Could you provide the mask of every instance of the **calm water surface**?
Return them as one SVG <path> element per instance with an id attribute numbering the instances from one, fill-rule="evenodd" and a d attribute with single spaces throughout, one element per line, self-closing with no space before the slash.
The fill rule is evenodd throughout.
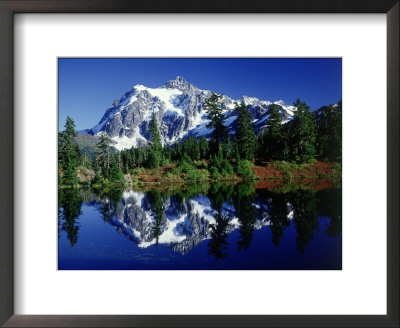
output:
<path id="1" fill-rule="evenodd" d="M 260 189 L 250 182 L 236 185 L 187 186 L 168 191 L 155 189 L 147 191 L 117 190 L 98 192 L 87 190 L 64 190 L 59 192 L 59 227 L 58 266 L 60 270 L 180 270 L 184 269 L 195 270 L 234 269 L 289 270 L 293 269 L 308 270 L 340 270 L 342 266 L 342 223 L 341 188 L 331 188 L 318 191 L 298 186 L 276 190 Z"/>

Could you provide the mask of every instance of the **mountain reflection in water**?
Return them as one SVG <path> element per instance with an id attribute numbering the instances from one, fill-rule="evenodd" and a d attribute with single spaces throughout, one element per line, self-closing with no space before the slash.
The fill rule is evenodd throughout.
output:
<path id="1" fill-rule="evenodd" d="M 254 183 L 224 184 L 181 186 L 173 190 L 151 189 L 146 191 L 114 190 L 99 192 L 87 190 L 59 190 L 59 269 L 287 269 L 341 269 L 342 257 L 341 229 L 342 225 L 341 188 L 331 188 L 319 190 L 298 185 L 276 189 L 256 188 Z"/>

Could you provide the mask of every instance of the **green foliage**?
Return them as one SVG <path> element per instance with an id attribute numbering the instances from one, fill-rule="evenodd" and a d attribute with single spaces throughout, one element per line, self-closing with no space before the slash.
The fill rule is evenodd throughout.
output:
<path id="1" fill-rule="evenodd" d="M 218 153 L 212 157 L 211 163 L 210 163 L 209 167 L 209 171 L 213 179 L 218 179 L 222 177 L 220 176 L 225 176 L 233 173 L 233 169 L 231 164 L 225 159 L 223 158 L 223 154 L 222 149 L 219 149 Z"/>
<path id="2" fill-rule="evenodd" d="M 210 178 L 217 180 L 232 176 L 235 172 L 244 179 L 254 179 L 255 175 L 251 169 L 257 149 L 259 158 L 277 164 L 286 177 L 291 178 L 293 169 L 300 169 L 301 163 L 309 163 L 315 160 L 315 155 L 330 161 L 341 161 L 341 102 L 336 106 L 327 106 L 316 112 L 311 113 L 306 103 L 299 100 L 294 104 L 297 108 L 293 120 L 283 125 L 277 106 L 273 104 L 269 107 L 266 131 L 256 139 L 249 111 L 243 103 L 235 106 L 238 117 L 236 122 L 237 132 L 232 142 L 223 123 L 224 119 L 222 99 L 222 95 L 212 94 L 206 101 L 207 117 L 210 121 L 207 127 L 213 129 L 210 142 L 204 136 L 200 139 L 189 137 L 179 141 L 172 146 L 162 146 L 156 118 L 153 114 L 150 124 L 151 139 L 150 146 L 134 147 L 120 151 L 114 150 L 111 146 L 111 140 L 106 133 L 102 133 L 97 140 L 94 159 L 90 150 L 82 150 L 82 156 L 76 141 L 77 137 L 73 120 L 68 117 L 65 126 L 65 131 L 59 133 L 59 169 L 58 183 L 66 186 L 76 186 L 79 182 L 76 169 L 80 166 L 93 169 L 96 174 L 91 184 L 103 186 L 124 182 L 124 174 L 141 175 L 143 169 L 154 169 L 171 164 L 178 164 L 173 169 L 167 168 L 162 170 L 165 174 L 161 180 L 171 179 L 181 182 L 185 179 L 200 181 Z M 337 177 L 341 176 L 341 169 L 333 168 L 331 176 Z M 82 138 L 90 142 L 97 139 Z M 146 174 L 156 175 L 159 171 Z M 142 174 L 140 180 L 147 178 Z M 283 160 L 288 162 L 277 162 Z"/>
<path id="3" fill-rule="evenodd" d="M 221 174 L 224 176 L 228 176 L 233 174 L 234 172 L 233 166 L 231 164 L 228 160 L 224 159 L 222 162 L 221 167 Z"/>
<path id="4" fill-rule="evenodd" d="M 143 147 L 136 147 L 138 148 L 133 147 L 130 149 L 120 151 L 121 154 L 122 168 L 126 173 L 131 169 L 147 166 L 148 162 L 149 154 L 149 147 L 145 146 Z"/>
<path id="5" fill-rule="evenodd" d="M 199 140 L 193 137 L 188 137 L 190 138 L 185 139 L 183 143 L 182 144 L 182 153 L 190 157 L 192 159 L 191 160 L 195 161 L 200 159 L 200 144 Z"/>
<path id="6" fill-rule="evenodd" d="M 121 168 L 123 172 L 127 174 L 130 173 L 130 169 L 134 168 L 136 165 L 136 158 L 135 149 L 132 147 L 131 149 L 127 150 L 120 151 Z"/>
<path id="7" fill-rule="evenodd" d="M 104 222 L 110 221 L 115 214 L 117 208 L 117 204 L 121 201 L 122 195 L 124 189 L 120 186 L 113 184 L 106 178 L 102 186 L 94 189 L 96 195 L 98 195 L 100 208 L 98 209 L 102 216 Z"/>
<path id="8" fill-rule="evenodd" d="M 134 169 L 131 171 L 132 175 L 139 175 L 144 173 L 145 169 L 143 168 L 138 168 Z"/>
<path id="9" fill-rule="evenodd" d="M 97 172 L 95 175 L 95 176 L 92 182 L 92 186 L 99 186 L 102 182 L 102 176 Z"/>
<path id="10" fill-rule="evenodd" d="M 233 194 L 234 192 L 234 185 L 229 184 L 225 184 L 213 183 L 208 190 L 208 194 L 207 195 L 210 201 L 212 208 L 219 212 L 222 210 L 225 201 L 230 202 Z"/>
<path id="11" fill-rule="evenodd" d="M 335 106 L 326 106 L 320 109 L 317 114 L 318 140 L 318 151 L 320 156 L 324 159 L 331 161 L 341 161 L 342 151 L 342 108 L 341 101 L 339 101 L 339 105 L 334 107 Z"/>
<path id="12" fill-rule="evenodd" d="M 82 166 L 86 167 L 87 168 L 92 168 L 92 164 L 93 162 L 91 156 L 88 151 L 84 151 L 83 153 L 82 151 L 82 157 L 81 155 L 82 162 Z"/>
<path id="13" fill-rule="evenodd" d="M 235 142 L 238 148 L 239 154 L 242 159 L 253 160 L 256 150 L 257 145 L 257 141 L 252 123 L 250 114 L 247 108 L 243 102 L 239 106 L 236 102 L 235 107 L 235 111 L 238 112 L 238 117 L 236 121 L 237 129 L 235 136 Z"/>
<path id="14" fill-rule="evenodd" d="M 179 165 L 172 169 L 170 173 L 166 176 L 171 179 L 176 180 L 178 176 L 182 176 L 182 178 L 186 180 L 205 181 L 208 179 L 208 171 L 206 170 L 207 164 L 205 161 L 201 161 L 193 162 L 189 156 L 185 153 L 179 163 Z"/>
<path id="15" fill-rule="evenodd" d="M 273 161 L 269 163 L 271 164 L 270 165 L 277 169 L 281 171 L 285 171 L 302 170 L 308 166 L 308 163 L 296 163 L 284 161 Z"/>
<path id="16" fill-rule="evenodd" d="M 184 154 L 181 160 L 176 167 L 171 170 L 171 172 L 173 175 L 177 175 L 186 174 L 190 171 L 196 169 L 193 162 L 190 157 L 186 154 Z"/>
<path id="17" fill-rule="evenodd" d="M 184 154 L 179 164 L 179 168 L 180 167 L 182 172 L 187 173 L 187 171 L 193 168 L 193 162 L 191 158 L 190 158 L 188 154 L 184 153 Z"/>
<path id="18" fill-rule="evenodd" d="M 77 133 L 77 135 L 73 138 L 75 142 L 78 146 L 82 154 L 87 153 L 92 161 L 95 157 L 95 153 L 96 145 L 97 141 L 98 141 L 96 136 L 88 134 L 85 134 Z"/>
<path id="19" fill-rule="evenodd" d="M 61 174 L 60 175 L 60 170 L 57 171 L 58 175 L 58 186 L 64 185 L 63 184 L 63 178 Z"/>
<path id="20" fill-rule="evenodd" d="M 188 173 L 189 171 L 194 169 L 193 165 L 189 162 L 185 161 L 182 161 L 175 169 L 175 170 L 178 174 L 183 173 Z"/>
<path id="21" fill-rule="evenodd" d="M 227 128 L 224 126 L 223 122 L 225 118 L 223 113 L 223 108 L 221 103 L 222 95 L 212 93 L 212 95 L 206 100 L 205 104 L 205 108 L 207 112 L 207 118 L 210 122 L 207 124 L 207 128 L 214 129 L 211 135 L 210 141 L 209 146 L 210 144 L 210 150 L 211 154 L 215 154 L 219 151 L 221 143 L 228 138 Z"/>
<path id="22" fill-rule="evenodd" d="M 107 134 L 108 133 L 102 132 L 104 133 L 100 134 L 98 143 L 96 145 L 96 153 L 95 151 L 96 156 L 95 159 L 97 171 L 96 173 L 103 176 L 107 176 L 110 168 L 110 161 L 111 153 L 110 148 L 111 140 Z"/>
<path id="23" fill-rule="evenodd" d="M 206 161 L 204 160 L 200 160 L 202 161 L 198 161 L 194 162 L 194 165 L 199 169 L 207 169 L 208 167 L 208 165 Z"/>
<path id="24" fill-rule="evenodd" d="M 74 121 L 68 116 L 65 125 L 65 130 L 59 133 L 58 144 L 58 155 L 59 165 L 63 170 L 63 174 L 62 183 L 66 185 L 75 185 L 79 183 L 79 180 L 76 171 L 76 167 L 80 165 L 81 161 L 81 156 L 78 145 L 74 142 L 73 138 L 76 136 L 75 127 Z"/>
<path id="25" fill-rule="evenodd" d="M 188 171 L 187 174 L 186 178 L 190 180 L 193 180 L 202 182 L 207 180 L 208 178 L 208 173 L 206 170 L 192 169 Z"/>
<path id="26" fill-rule="evenodd" d="M 111 166 L 108 175 L 108 177 L 111 181 L 116 182 L 120 181 L 119 182 L 123 181 L 124 177 L 120 167 L 117 162 L 117 155 L 113 155 L 112 157 Z"/>
<path id="27" fill-rule="evenodd" d="M 238 166 L 241 160 L 237 144 L 235 144 L 234 156 L 235 158 L 235 168 L 236 172 L 238 170 Z"/>
<path id="28" fill-rule="evenodd" d="M 310 112 L 309 106 L 304 102 L 300 101 L 298 98 L 294 105 L 297 109 L 295 112 L 294 117 L 292 123 L 290 127 L 290 138 L 289 142 L 290 150 L 290 159 L 298 163 L 305 163 L 309 162 L 314 159 L 316 151 L 316 129 L 315 122 L 313 116 Z"/>
<path id="29" fill-rule="evenodd" d="M 206 137 L 203 136 L 199 141 L 200 158 L 203 159 L 208 159 L 209 157 L 209 144 L 206 138 Z"/>
<path id="30" fill-rule="evenodd" d="M 232 165 L 228 160 L 223 158 L 223 153 L 221 149 L 220 149 L 217 155 L 213 156 L 212 160 L 209 166 L 209 171 L 212 178 L 217 180 L 223 177 L 229 176 L 233 174 L 234 170 Z"/>
<path id="31" fill-rule="evenodd" d="M 286 140 L 282 124 L 282 120 L 277 107 L 274 103 L 269 108 L 268 113 L 267 128 L 265 132 L 261 135 L 260 153 L 261 157 L 268 160 L 280 160 L 285 159 L 285 155 Z"/>
<path id="32" fill-rule="evenodd" d="M 236 171 L 238 175 L 244 179 L 251 179 L 255 177 L 255 175 L 253 171 L 250 169 L 254 166 L 253 165 L 250 161 L 244 160 L 239 160 Z"/>
<path id="33" fill-rule="evenodd" d="M 217 167 L 213 166 L 212 165 L 209 169 L 209 172 L 212 178 L 212 179 L 217 180 L 221 178 L 222 176 L 220 172 Z"/>
<path id="34" fill-rule="evenodd" d="M 335 163 L 334 167 L 333 168 L 330 176 L 333 178 L 338 178 L 342 176 L 342 166 L 341 162 L 339 163 Z"/>
<path id="35" fill-rule="evenodd" d="M 151 142 L 151 146 L 149 152 L 148 163 L 148 167 L 151 168 L 157 168 L 159 167 L 163 160 L 163 152 L 160 135 L 157 126 L 157 122 L 154 113 L 152 115 L 152 119 L 150 123 Z"/>
<path id="36" fill-rule="evenodd" d="M 230 137 L 228 136 L 223 145 L 222 149 L 224 158 L 230 159 L 233 157 L 234 153 L 234 143 L 232 142 L 231 141 Z"/>
<path id="37" fill-rule="evenodd" d="M 222 165 L 223 157 L 222 149 L 219 149 L 218 153 L 213 156 L 211 161 L 210 168 L 214 167 L 219 170 L 220 170 Z"/>

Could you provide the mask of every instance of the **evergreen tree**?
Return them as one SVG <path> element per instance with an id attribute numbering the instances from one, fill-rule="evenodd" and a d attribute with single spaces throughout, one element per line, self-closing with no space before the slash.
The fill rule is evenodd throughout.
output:
<path id="1" fill-rule="evenodd" d="M 238 147 L 238 146 L 235 142 L 235 150 L 234 154 L 235 158 L 235 170 L 237 171 L 239 167 L 241 161 L 239 152 Z"/>
<path id="2" fill-rule="evenodd" d="M 269 107 L 268 114 L 267 129 L 262 136 L 262 146 L 261 153 L 262 157 L 268 160 L 280 160 L 284 159 L 285 139 L 283 133 L 282 120 L 277 107 L 274 103 Z"/>
<path id="3" fill-rule="evenodd" d="M 235 137 L 235 141 L 238 147 L 240 157 L 245 160 L 253 160 L 255 155 L 257 144 L 257 138 L 256 138 L 250 114 L 247 108 L 243 102 L 239 106 L 236 102 L 235 109 L 238 113 L 238 117 L 236 121 L 237 127 L 237 131 Z"/>
<path id="4" fill-rule="evenodd" d="M 179 141 L 173 146 L 172 155 L 172 160 L 176 162 L 179 162 L 181 160 L 183 152 L 182 149 L 182 142 L 181 140 L 177 140 Z"/>
<path id="5" fill-rule="evenodd" d="M 58 152 L 59 164 L 63 170 L 63 178 L 62 180 L 65 185 L 76 185 L 79 181 L 76 171 L 76 167 L 80 165 L 81 161 L 81 156 L 79 148 L 77 144 L 75 143 L 73 138 L 76 136 L 75 127 L 74 121 L 68 116 L 65 125 L 64 124 L 65 130 L 59 134 L 59 139 Z"/>
<path id="6" fill-rule="evenodd" d="M 209 147 L 207 139 L 203 136 L 200 140 L 199 142 L 200 154 L 200 158 L 203 159 L 208 159 Z"/>
<path id="7" fill-rule="evenodd" d="M 163 161 L 164 161 L 163 165 L 169 165 L 171 162 L 171 147 L 166 145 L 163 148 Z"/>
<path id="8" fill-rule="evenodd" d="M 86 151 L 85 151 L 82 156 L 82 165 L 87 168 L 92 168 L 92 160 L 89 153 Z"/>
<path id="9" fill-rule="evenodd" d="M 162 156 L 163 152 L 160 135 L 157 126 L 157 122 L 154 114 L 153 112 L 152 117 L 150 124 L 151 141 L 151 145 L 149 155 L 148 164 L 150 168 L 158 168 L 162 162 Z"/>
<path id="10" fill-rule="evenodd" d="M 121 170 L 120 165 L 118 165 L 118 162 L 119 154 L 113 154 L 112 156 L 110 168 L 109 172 L 108 177 L 111 181 L 122 181 L 124 176 Z"/>
<path id="11" fill-rule="evenodd" d="M 316 152 L 316 129 L 315 122 L 312 115 L 309 110 L 310 110 L 309 106 L 304 102 L 300 101 L 298 98 L 294 105 L 297 109 L 294 115 L 290 130 L 290 159 L 298 163 L 305 163 L 309 162 L 314 159 L 314 156 Z"/>
<path id="12" fill-rule="evenodd" d="M 102 132 L 104 133 L 100 134 L 98 143 L 96 145 L 96 153 L 95 157 L 96 165 L 99 171 L 100 175 L 107 177 L 109 172 L 110 166 L 110 148 L 111 140 L 107 134 L 108 133 Z"/>
<path id="13" fill-rule="evenodd" d="M 234 146 L 229 135 L 228 136 L 224 143 L 223 152 L 224 158 L 229 159 L 231 159 L 234 155 Z"/>
<path id="14" fill-rule="evenodd" d="M 225 158 L 224 157 L 223 152 L 221 147 L 219 151 L 216 155 L 215 155 L 211 157 L 211 161 L 209 167 L 209 171 L 211 175 L 214 179 L 218 179 L 222 176 L 228 176 L 233 174 L 234 173 L 234 169 L 231 163 Z"/>
<path id="15" fill-rule="evenodd" d="M 217 154 L 219 150 L 220 144 L 228 137 L 227 128 L 223 125 L 224 117 L 222 105 L 221 103 L 222 95 L 212 93 L 212 95 L 206 100 L 205 104 L 205 108 L 207 112 L 207 118 L 210 122 L 207 124 L 207 128 L 214 129 L 211 135 L 209 145 L 211 154 Z"/>
<path id="16" fill-rule="evenodd" d="M 136 149 L 137 155 L 136 154 L 137 162 L 137 166 L 140 167 L 144 166 L 144 165 L 148 160 L 149 155 L 148 148 L 146 147 L 139 147 Z"/>
<path id="17" fill-rule="evenodd" d="M 121 160 L 121 164 L 122 172 L 129 174 L 129 171 L 132 167 L 133 169 L 132 156 L 131 149 L 129 150 L 122 150 L 120 153 Z"/>
<path id="18" fill-rule="evenodd" d="M 183 153 L 188 155 L 193 161 L 201 159 L 200 158 L 200 148 L 198 139 L 197 139 L 193 137 L 188 137 L 190 138 L 185 139 L 182 144 L 182 149 Z"/>
<path id="19" fill-rule="evenodd" d="M 75 137 L 76 135 L 75 128 L 75 124 L 73 120 L 68 115 L 66 121 L 66 122 L 64 126 L 65 128 L 65 132 L 68 136 Z"/>
<path id="20" fill-rule="evenodd" d="M 317 115 L 318 135 L 318 150 L 321 157 L 330 161 L 341 160 L 342 146 L 342 115 L 341 100 L 337 106 L 328 106 L 324 107 L 319 110 Z"/>
<path id="21" fill-rule="evenodd" d="M 133 146 L 130 150 L 130 163 L 129 168 L 132 169 L 136 167 L 136 154 L 135 149 Z"/>

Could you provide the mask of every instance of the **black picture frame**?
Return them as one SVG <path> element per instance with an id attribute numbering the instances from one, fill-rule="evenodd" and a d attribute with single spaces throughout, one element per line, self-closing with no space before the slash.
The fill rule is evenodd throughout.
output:
<path id="1" fill-rule="evenodd" d="M 174 0 L 79 0 L 0 0 L 0 148 L 3 152 L 0 156 L 0 206 L 1 210 L 0 225 L 0 324 L 6 327 L 154 327 L 160 326 L 183 327 L 242 327 L 399 327 L 399 144 L 399 0 L 213 0 L 194 1 Z M 14 139 L 13 116 L 13 18 L 15 13 L 130 13 L 136 13 L 385 13 L 387 17 L 387 315 L 293 315 L 289 316 L 275 315 L 240 316 L 206 315 L 160 315 L 146 316 L 134 315 L 130 316 L 122 315 L 114 316 L 104 315 L 14 315 L 13 280 L 13 213 Z"/>

